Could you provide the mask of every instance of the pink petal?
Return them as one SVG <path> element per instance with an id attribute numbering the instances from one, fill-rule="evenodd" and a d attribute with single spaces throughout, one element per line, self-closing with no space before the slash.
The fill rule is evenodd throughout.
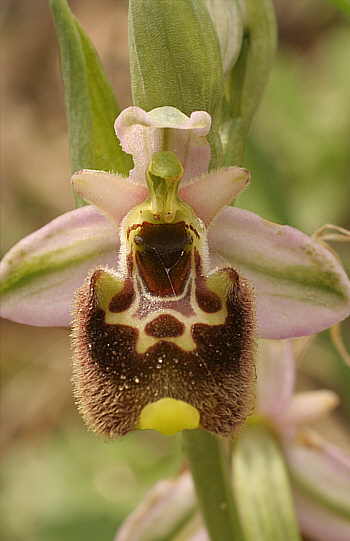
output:
<path id="1" fill-rule="evenodd" d="M 88 202 L 93 204 L 113 220 L 116 224 L 120 224 L 122 219 L 132 208 L 146 200 L 149 194 L 147 187 L 137 185 L 119 176 L 107 173 L 103 171 L 83 170 L 72 176 L 72 183 L 76 191 L 80 195 Z"/>
<path id="2" fill-rule="evenodd" d="M 237 208 L 227 207 L 209 229 L 209 244 L 211 248 L 212 266 L 222 265 L 226 262 L 240 268 L 241 272 L 253 283 L 256 289 L 256 305 L 260 337 L 274 339 L 289 338 L 311 334 L 322 331 L 347 317 L 350 312 L 350 282 L 343 268 L 333 254 L 316 241 L 292 227 L 278 225 L 267 221 L 252 212 Z"/>
<path id="3" fill-rule="evenodd" d="M 293 492 L 295 501 L 295 506 L 298 520 L 302 533 L 309 539 L 313 541 L 349 541 L 350 537 L 350 521 L 345 517 L 341 516 L 330 508 L 320 505 L 312 499 L 296 488 Z"/>
<path id="4" fill-rule="evenodd" d="M 121 527 L 114 541 L 140 541 L 143 539 L 168 539 L 170 534 L 175 531 L 189 519 L 195 510 L 196 504 L 196 498 L 192 478 L 187 472 L 176 479 L 165 479 L 157 483 L 149 492 L 144 499 L 124 522 Z"/>
<path id="5" fill-rule="evenodd" d="M 305 445 L 286 446 L 285 451 L 295 489 L 295 501 L 298 518 L 303 532 L 312 539 L 316 541 L 348 541 L 350 537 L 350 456 L 344 453 L 339 449 L 310 433 L 310 437 L 305 439 Z"/>
<path id="6" fill-rule="evenodd" d="M 289 409 L 294 389 L 295 379 L 295 358 L 291 342 L 286 340 L 280 341 L 260 340 L 259 343 L 257 365 L 257 390 L 256 409 L 257 413 L 277 422 L 284 422 L 284 418 L 286 413 Z"/>
<path id="7" fill-rule="evenodd" d="M 118 260 L 119 238 L 118 230 L 91 205 L 64 214 L 37 231 L 21 240 L 4 257 L 0 266 L 0 273 L 3 291 L 1 301 L 1 316 L 20 323 L 42 326 L 68 326 L 72 318 L 70 308 L 76 288 L 82 284 L 89 270 L 94 266 L 108 264 L 116 266 Z"/>
<path id="8" fill-rule="evenodd" d="M 339 403 L 339 398 L 337 394 L 329 390 L 318 390 L 314 391 L 300 392 L 295 394 L 292 399 L 289 410 L 285 416 L 284 423 L 296 427 L 300 427 L 304 425 L 310 424 L 321 418 L 331 412 Z"/>
<path id="9" fill-rule="evenodd" d="M 207 227 L 222 208 L 239 195 L 246 187 L 249 181 L 249 172 L 245 169 L 234 167 L 228 168 L 213 172 L 184 186 L 180 186 L 179 197 L 185 202 L 192 207 L 195 212 L 204 222 Z"/>
<path id="10" fill-rule="evenodd" d="M 129 107 L 120 114 L 115 123 L 115 129 L 124 151 L 132 154 L 135 166 L 130 173 L 130 178 L 139 182 L 146 184 L 145 173 L 153 154 L 158 151 L 167 150 L 173 151 L 180 161 L 184 169 L 182 184 L 188 183 L 191 179 L 207 173 L 211 154 L 210 146 L 206 139 L 211 123 L 210 115 L 204 111 L 193 112 L 190 118 L 173 107 L 163 107 L 155 109 L 147 113 L 138 107 Z"/>
<path id="11" fill-rule="evenodd" d="M 189 537 L 187 541 L 210 541 L 208 533 L 204 526 L 203 526 L 199 529 Z"/>

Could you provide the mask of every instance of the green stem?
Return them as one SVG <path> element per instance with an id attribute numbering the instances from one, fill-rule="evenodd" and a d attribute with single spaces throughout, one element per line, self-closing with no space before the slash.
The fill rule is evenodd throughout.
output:
<path id="1" fill-rule="evenodd" d="M 225 449 L 223 441 L 205 431 L 199 430 L 186 430 L 182 432 L 182 442 L 189 461 L 199 502 L 211 541 L 244 541 L 244 536 L 241 527 L 231 485 L 228 455 Z"/>

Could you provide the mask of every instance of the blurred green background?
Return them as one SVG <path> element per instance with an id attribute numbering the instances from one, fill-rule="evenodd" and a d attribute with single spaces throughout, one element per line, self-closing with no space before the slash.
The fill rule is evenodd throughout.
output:
<path id="1" fill-rule="evenodd" d="M 71 367 L 68 330 L 35 328 L 2 321 L 1 353 L 2 371 L 1 475 L 2 479 L 2 540 L 7 541 L 112 541 L 119 524 L 155 482 L 166 475 L 175 475 L 182 466 L 182 455 L 177 436 L 166 438 L 152 432 L 135 432 L 123 440 L 106 444 L 87 431 L 75 408 L 70 381 Z M 238 201 L 239 205 L 274 221 L 295 226 L 309 235 L 328 222 L 350 229 L 350 22 L 324 0 L 275 0 L 280 32 L 280 44 L 275 64 L 246 148 L 245 165 L 252 173 L 252 184 Z M 66 125 L 56 39 L 47 0 L 3 0 L 0 13 L 3 33 L 1 90 L 2 94 L 2 150 L 1 245 L 2 255 L 18 240 L 74 206 L 69 180 L 70 174 Z M 131 104 L 127 43 L 127 2 L 123 0 L 71 0 L 69 4 L 96 46 L 123 109 Z M 350 375 L 325 332 L 315 339 L 299 363 L 299 388 L 332 388 L 341 395 L 342 403 L 334 414 L 317 426 L 327 438 L 350 450 L 349 426 L 350 410 Z M 333 243 L 349 273 L 350 269 L 350 244 Z M 350 328 L 348 320 L 343 326 L 343 338 L 350 349 Z"/>

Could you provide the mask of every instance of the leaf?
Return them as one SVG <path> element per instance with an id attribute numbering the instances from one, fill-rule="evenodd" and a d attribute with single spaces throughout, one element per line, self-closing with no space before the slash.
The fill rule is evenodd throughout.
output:
<path id="1" fill-rule="evenodd" d="M 95 50 L 89 38 L 71 12 L 65 0 L 50 0 L 50 4 L 54 18 L 59 44 L 62 74 L 64 86 L 69 135 L 70 156 L 72 173 L 85 168 L 110 170 L 126 175 L 132 166 L 132 161 L 130 156 L 123 152 L 113 129 L 114 121 L 121 111 L 113 91 Z"/>
<path id="2" fill-rule="evenodd" d="M 235 442 L 232 456 L 233 478 L 235 491 L 243 530 L 247 541 L 300 541 L 288 476 L 286 467 L 282 453 L 276 440 L 268 430 L 260 426 L 249 427 Z"/>

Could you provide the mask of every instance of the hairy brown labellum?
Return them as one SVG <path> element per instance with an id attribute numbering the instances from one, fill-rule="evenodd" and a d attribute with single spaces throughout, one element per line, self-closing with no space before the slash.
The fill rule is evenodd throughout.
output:
<path id="1" fill-rule="evenodd" d="M 177 198 L 172 203 L 172 216 L 156 214 L 150 210 L 151 199 L 131 211 L 121 226 L 121 262 L 118 270 L 101 267 L 93 270 L 77 293 L 75 304 L 75 320 L 73 330 L 75 392 L 80 410 L 87 424 L 96 434 L 107 437 L 122 436 L 136 428 L 155 428 L 164 433 L 174 433 L 177 429 L 159 428 L 159 416 L 164 403 L 162 399 L 172 399 L 170 409 L 179 401 L 198 413 L 198 426 L 225 437 L 232 437 L 250 413 L 253 405 L 255 375 L 254 356 L 254 320 L 253 297 L 251 287 L 235 268 L 224 267 L 208 273 L 208 251 L 205 226 L 192 209 Z M 158 410 L 151 412 L 151 425 L 143 422 L 143 413 L 149 404 L 159 404 Z M 183 419 L 175 422 L 179 429 L 197 427 L 186 422 L 186 411 Z M 168 411 L 163 422 L 167 425 Z M 170 413 L 169 424 L 174 423 Z"/>

